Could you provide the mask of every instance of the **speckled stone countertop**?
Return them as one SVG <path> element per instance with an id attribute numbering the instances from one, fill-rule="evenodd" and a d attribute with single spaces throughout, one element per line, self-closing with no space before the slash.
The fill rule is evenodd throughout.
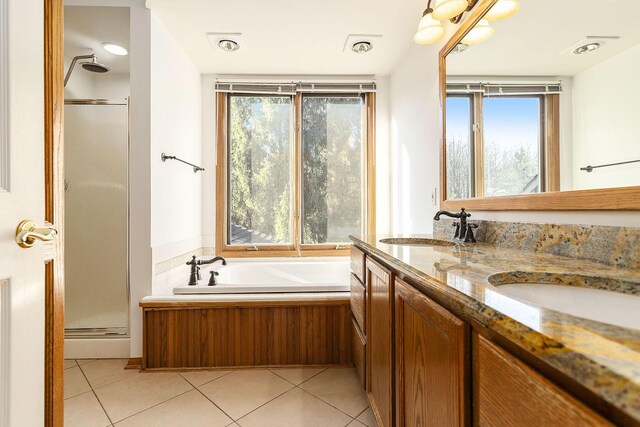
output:
<path id="1" fill-rule="evenodd" d="M 563 284 L 600 288 L 611 286 L 613 291 L 631 294 L 637 299 L 640 294 L 640 271 L 545 253 L 529 252 L 482 243 L 441 246 L 386 244 L 379 240 L 399 236 L 378 236 L 367 239 L 352 238 L 354 243 L 400 272 L 413 278 L 412 283 L 421 291 L 435 296 L 453 311 L 469 316 L 572 379 L 626 414 L 632 419 L 640 423 L 640 329 L 631 329 L 598 322 L 524 303 L 496 291 L 495 285 L 521 275 L 532 275 L 536 281 L 556 274 L 575 279 Z M 410 236 L 414 238 L 429 238 L 432 236 Z M 594 276 L 604 279 L 592 280 Z"/>

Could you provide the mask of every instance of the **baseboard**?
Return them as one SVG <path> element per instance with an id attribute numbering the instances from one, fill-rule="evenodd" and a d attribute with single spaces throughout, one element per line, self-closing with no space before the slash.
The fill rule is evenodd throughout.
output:
<path id="1" fill-rule="evenodd" d="M 130 356 L 130 338 L 66 338 L 64 351 L 65 359 L 100 358 L 124 358 L 128 359 Z"/>
<path id="2" fill-rule="evenodd" d="M 124 369 L 127 370 L 131 369 L 132 370 L 140 370 L 142 367 L 142 357 L 135 357 L 129 359 Z"/>

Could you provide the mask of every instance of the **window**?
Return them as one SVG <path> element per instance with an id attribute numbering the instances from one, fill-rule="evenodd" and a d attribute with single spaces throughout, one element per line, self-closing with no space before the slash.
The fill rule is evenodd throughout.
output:
<path id="1" fill-rule="evenodd" d="M 558 95 L 512 95 L 490 96 L 479 93 L 465 94 L 448 94 L 446 102 L 446 153 L 447 199 L 457 199 L 537 193 L 547 191 L 556 191 L 559 187 L 558 156 L 548 156 L 550 150 L 557 149 Z M 555 159 L 553 164 L 549 163 L 550 159 Z"/>
<path id="2" fill-rule="evenodd" d="M 375 93 L 310 93 L 299 91 L 292 94 L 218 93 L 217 232 L 216 251 L 226 256 L 269 256 L 344 255 L 350 242 L 349 235 L 364 235 L 373 230 L 374 177 L 373 162 L 373 134 L 368 131 L 374 123 Z"/>
<path id="3" fill-rule="evenodd" d="M 462 96 L 448 96 L 446 104 L 446 119 L 447 139 L 446 143 L 447 163 L 447 190 L 448 198 L 471 198 L 474 192 L 473 171 L 473 138 L 472 133 L 473 121 L 472 112 L 473 96 L 460 95 Z"/>
<path id="4" fill-rule="evenodd" d="M 293 239 L 290 207 L 291 203 L 291 159 L 293 135 L 292 130 L 293 120 L 293 102 L 292 97 L 230 95 L 229 100 L 229 149 L 229 190 L 230 196 L 228 205 L 229 227 L 229 244 L 291 243 Z"/>

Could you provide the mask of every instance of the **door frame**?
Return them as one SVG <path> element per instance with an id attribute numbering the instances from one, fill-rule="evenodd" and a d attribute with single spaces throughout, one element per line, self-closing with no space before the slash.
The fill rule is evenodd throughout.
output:
<path id="1" fill-rule="evenodd" d="M 45 270 L 45 345 L 44 388 L 45 417 L 44 425 L 48 427 L 62 427 L 64 423 L 64 245 L 64 209 L 63 128 L 64 94 L 63 77 L 64 73 L 63 38 L 64 25 L 63 12 L 64 8 L 63 0 L 44 0 L 44 173 L 45 195 L 45 222 L 54 226 L 59 233 L 52 246 L 46 251 Z"/>

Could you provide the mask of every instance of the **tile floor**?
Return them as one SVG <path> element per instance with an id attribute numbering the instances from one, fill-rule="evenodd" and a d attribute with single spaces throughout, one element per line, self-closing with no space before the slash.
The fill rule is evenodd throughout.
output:
<path id="1" fill-rule="evenodd" d="M 135 370 L 123 370 L 127 360 L 121 359 L 65 360 L 65 426 L 99 427 L 116 426 L 121 427 L 144 426 L 244 426 L 248 427 L 261 426 L 276 427 L 281 426 L 312 427 L 347 426 L 351 427 L 376 426 L 355 370 L 348 368 L 311 368 L 199 371 L 172 373 L 140 373 Z"/>

